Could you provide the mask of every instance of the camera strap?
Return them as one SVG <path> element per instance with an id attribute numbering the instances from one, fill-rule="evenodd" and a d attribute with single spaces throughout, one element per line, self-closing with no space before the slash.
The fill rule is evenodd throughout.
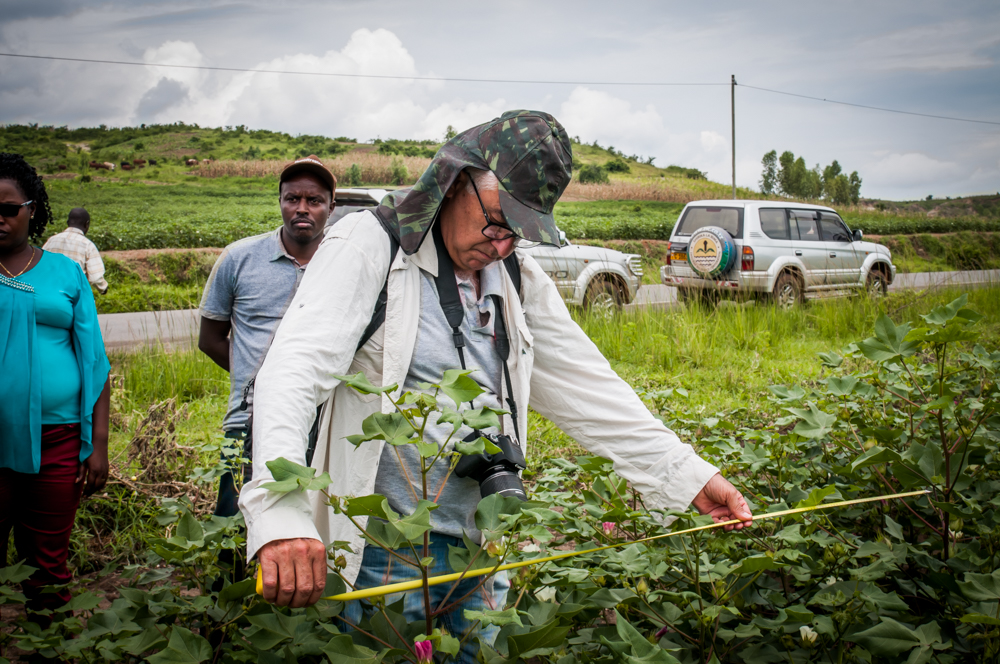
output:
<path id="1" fill-rule="evenodd" d="M 467 369 L 464 353 L 465 341 L 461 326 L 465 317 L 465 312 L 459 292 L 452 260 L 446 249 L 440 229 L 440 223 L 436 223 L 432 231 L 437 253 L 438 265 L 438 274 L 435 279 L 440 305 L 452 330 L 454 344 L 459 356 L 461 366 L 463 370 Z M 505 385 L 500 387 L 501 404 L 505 401 L 510 411 L 516 438 L 522 444 L 519 432 L 517 406 L 513 398 L 512 385 L 507 364 L 509 353 L 509 340 L 503 316 L 502 298 L 497 295 L 491 295 L 494 305 L 494 331 L 495 349 L 500 360 Z M 504 399 L 504 386 L 508 396 Z"/>

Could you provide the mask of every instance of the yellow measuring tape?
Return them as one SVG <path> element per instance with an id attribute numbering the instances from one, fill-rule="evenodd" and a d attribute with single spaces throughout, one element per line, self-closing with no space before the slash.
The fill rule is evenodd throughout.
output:
<path id="1" fill-rule="evenodd" d="M 626 541 L 580 551 L 572 551 L 540 558 L 504 564 L 497 566 L 429 577 L 427 584 L 431 586 L 492 574 L 499 571 L 515 569 L 620 547 L 632 544 L 640 543 L 743 523 L 737 519 L 673 532 L 637 540 Z M 835 502 L 754 515 L 752 521 L 759 521 L 815 511 L 832 509 L 865 503 L 918 496 L 929 494 L 929 490 L 917 491 Z M 347 601 L 382 596 L 394 593 L 415 590 L 423 587 L 423 579 L 417 579 L 348 592 L 322 598 L 334 601 Z M 258 566 L 256 581 L 256 593 L 263 595 L 263 579 L 261 570 Z"/>

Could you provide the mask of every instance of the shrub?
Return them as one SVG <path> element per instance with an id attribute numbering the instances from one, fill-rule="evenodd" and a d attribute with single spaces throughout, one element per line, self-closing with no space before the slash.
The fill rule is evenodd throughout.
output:
<path id="1" fill-rule="evenodd" d="M 615 158 L 604 164 L 604 168 L 607 172 L 624 173 L 630 173 L 630 168 L 627 162 L 620 158 Z"/>
<path id="2" fill-rule="evenodd" d="M 405 184 L 409 177 L 409 171 L 401 158 L 394 157 L 391 162 L 391 183 L 398 186 Z"/>
<path id="3" fill-rule="evenodd" d="M 79 181 L 82 183 L 88 183 L 92 181 L 92 176 L 88 174 L 83 174 L 85 175 L 80 176 Z"/>
<path id="4" fill-rule="evenodd" d="M 582 167 L 579 172 L 579 182 L 584 184 L 589 183 L 608 183 L 609 179 L 605 170 L 600 165 L 588 164 Z"/>
<path id="5" fill-rule="evenodd" d="M 361 185 L 362 181 L 362 171 L 358 164 L 352 163 L 345 173 L 344 177 L 346 186 L 352 186 L 352 187 Z"/>

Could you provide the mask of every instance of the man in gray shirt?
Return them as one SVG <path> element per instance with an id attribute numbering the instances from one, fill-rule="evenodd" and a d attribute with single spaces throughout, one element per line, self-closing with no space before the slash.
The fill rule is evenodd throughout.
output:
<path id="1" fill-rule="evenodd" d="M 252 381 L 263 360 L 277 326 L 300 281 L 305 268 L 321 242 L 326 221 L 334 209 L 335 178 L 316 156 L 296 160 L 284 169 L 279 179 L 279 199 L 283 225 L 274 231 L 240 240 L 228 246 L 217 260 L 205 288 L 200 308 L 202 314 L 198 348 L 230 374 L 230 394 L 223 428 L 228 439 L 244 440 L 252 402 Z M 238 492 L 232 472 L 221 477 L 216 515 L 231 516 L 237 513 Z"/>

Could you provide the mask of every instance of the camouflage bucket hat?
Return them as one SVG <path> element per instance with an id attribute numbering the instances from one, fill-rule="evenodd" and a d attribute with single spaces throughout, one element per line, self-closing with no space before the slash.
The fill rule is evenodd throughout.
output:
<path id="1" fill-rule="evenodd" d="M 404 252 L 410 255 L 417 250 L 437 217 L 446 193 L 465 168 L 492 170 L 498 179 L 500 204 L 506 221 L 516 234 L 527 240 L 558 246 L 558 231 L 552 214 L 554 206 L 571 179 L 572 157 L 570 140 L 563 126 L 551 115 L 538 111 L 517 110 L 505 112 L 501 117 L 462 132 L 441 147 L 424 173 L 413 187 L 392 192 L 384 198 L 376 213 L 389 231 L 396 235 Z"/>

